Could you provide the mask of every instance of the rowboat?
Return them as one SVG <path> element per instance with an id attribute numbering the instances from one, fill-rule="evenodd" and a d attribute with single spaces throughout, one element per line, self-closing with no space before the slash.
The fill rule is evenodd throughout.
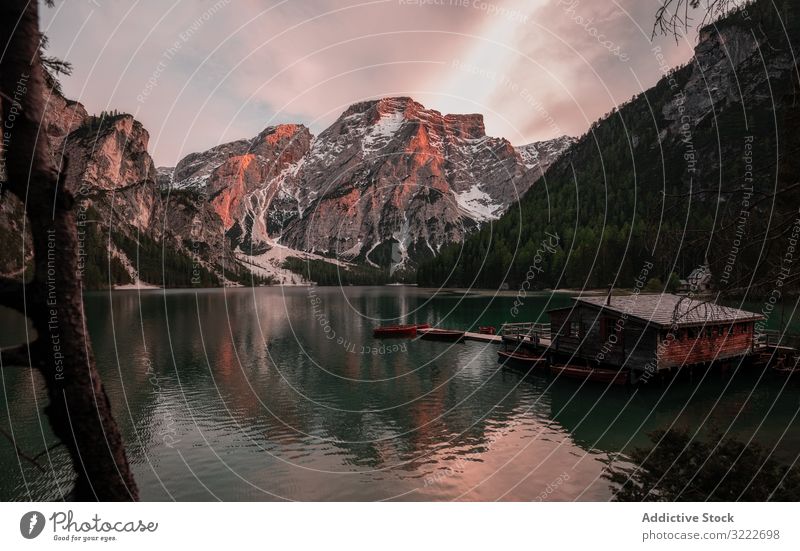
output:
<path id="1" fill-rule="evenodd" d="M 373 336 L 377 338 L 396 337 L 412 337 L 416 336 L 418 325 L 390 325 L 388 326 L 381 326 L 374 329 Z"/>
<path id="2" fill-rule="evenodd" d="M 496 334 L 496 328 L 493 326 L 480 326 L 479 329 L 479 334 L 483 334 L 492 335 Z"/>
<path id="3" fill-rule="evenodd" d="M 778 365 L 770 367 L 770 371 L 773 373 L 784 377 L 788 377 L 800 375 L 800 368 L 789 366 Z"/>
<path id="4" fill-rule="evenodd" d="M 529 348 L 530 349 L 537 348 L 538 344 L 538 339 L 527 335 L 503 335 L 502 338 L 503 343 L 507 346 L 512 346 L 517 349 Z"/>
<path id="5" fill-rule="evenodd" d="M 421 335 L 420 339 L 443 341 L 458 342 L 464 339 L 465 331 L 438 329 L 426 329 Z"/>
<path id="6" fill-rule="evenodd" d="M 498 359 L 502 362 L 511 362 L 524 365 L 534 366 L 540 363 L 546 364 L 547 358 L 544 356 L 527 353 L 523 351 L 516 351 L 500 350 L 498 353 Z"/>
<path id="7" fill-rule="evenodd" d="M 592 368 L 569 365 L 553 365 L 550 372 L 564 377 L 618 385 L 624 385 L 628 383 L 629 377 L 629 370 L 617 370 L 597 368 Z"/>

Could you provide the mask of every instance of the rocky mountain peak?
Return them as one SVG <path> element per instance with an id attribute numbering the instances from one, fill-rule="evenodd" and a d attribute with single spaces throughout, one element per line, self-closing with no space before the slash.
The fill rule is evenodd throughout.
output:
<path id="1" fill-rule="evenodd" d="M 274 126 L 270 126 L 266 128 L 253 139 L 251 144 L 253 151 L 262 144 L 273 147 L 283 144 L 287 144 L 296 139 L 301 139 L 307 136 L 311 137 L 310 131 L 303 124 L 281 124 Z"/>
<path id="2" fill-rule="evenodd" d="M 484 119 L 482 114 L 451 114 L 443 115 L 439 111 L 427 108 L 412 98 L 402 96 L 400 97 L 387 97 L 375 100 L 360 102 L 352 105 L 338 118 L 337 123 L 357 119 L 368 125 L 385 127 L 389 130 L 395 131 L 405 122 L 411 122 L 423 124 L 434 129 L 438 133 L 448 132 L 457 137 L 467 139 L 477 139 L 485 137 Z"/>
<path id="3" fill-rule="evenodd" d="M 370 117 L 367 121 L 373 124 L 377 122 L 382 115 L 397 114 L 395 113 L 406 114 L 411 118 L 414 113 L 424 109 L 422 105 L 418 103 L 411 98 L 402 96 L 403 97 L 387 97 L 359 102 L 351 105 L 341 114 L 340 119 L 344 118 L 348 118 L 354 115 L 369 113 Z"/>
<path id="4" fill-rule="evenodd" d="M 88 185 L 94 189 L 113 190 L 144 182 L 155 183 L 158 174 L 148 152 L 149 134 L 142 124 L 130 114 L 108 114 L 104 113 L 98 116 L 86 116 L 80 125 L 63 138 L 63 149 L 69 160 L 67 171 L 67 180 L 75 185 Z"/>
<path id="5" fill-rule="evenodd" d="M 306 126 L 299 124 L 281 124 L 274 126 L 267 127 L 252 140 L 246 153 L 252 154 L 263 162 L 276 164 L 273 168 L 297 161 L 308 152 L 313 136 Z"/>
<path id="6" fill-rule="evenodd" d="M 48 107 L 45 118 L 45 128 L 54 150 L 63 143 L 63 139 L 69 134 L 79 128 L 89 116 L 87 111 L 81 103 L 65 99 L 59 94 L 53 93 L 48 99 Z"/>
<path id="7" fill-rule="evenodd" d="M 170 177 L 165 169 L 159 179 L 176 189 L 201 186 L 233 249 L 255 257 L 269 251 L 277 243 L 298 250 L 381 265 L 390 261 L 402 264 L 436 252 L 444 243 L 458 241 L 484 221 L 495 219 L 526 190 L 532 180 L 521 178 L 530 169 L 519 152 L 504 138 L 487 137 L 482 114 L 442 114 L 408 97 L 388 97 L 351 104 L 332 124 L 315 138 L 303 124 L 283 124 L 267 127 L 251 140 L 238 140 L 187 156 L 179 162 Z M 554 143 L 537 151 L 533 144 L 523 151 L 536 158 L 540 168 L 554 159 L 568 143 Z"/>

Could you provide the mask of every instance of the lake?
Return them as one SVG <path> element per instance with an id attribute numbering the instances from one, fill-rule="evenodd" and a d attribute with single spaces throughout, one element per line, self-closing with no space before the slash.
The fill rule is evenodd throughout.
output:
<path id="1" fill-rule="evenodd" d="M 143 500 L 609 500 L 613 494 L 602 474 L 609 461 L 624 462 L 627 449 L 648 444 L 647 432 L 672 426 L 720 430 L 770 446 L 777 458 L 791 463 L 800 449 L 798 386 L 752 372 L 732 376 L 710 374 L 700 381 L 632 390 L 529 375 L 497 364 L 496 345 L 473 342 L 457 344 L 415 340 L 373 340 L 374 326 L 405 321 L 468 329 L 510 321 L 547 321 L 545 310 L 570 304 L 567 294 L 529 295 L 516 318 L 511 314 L 514 297 L 397 287 L 266 287 L 251 289 L 121 291 L 86 294 L 85 307 L 98 365 L 126 441 Z M 34 456 L 54 442 L 43 415 L 45 394 L 37 374 L 17 369 L 3 371 L 0 421 L 22 449 Z M 70 466 L 62 449 L 43 456 L 46 474 L 17 458 L 9 442 L 0 442 L 0 498 L 4 500 L 58 500 L 70 487 Z M 3 310 L 3 347 L 23 341 L 26 329 L 18 316 Z"/>

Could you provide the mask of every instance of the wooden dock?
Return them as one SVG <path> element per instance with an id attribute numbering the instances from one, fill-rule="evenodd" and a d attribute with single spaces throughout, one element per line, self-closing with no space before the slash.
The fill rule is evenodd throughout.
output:
<path id="1" fill-rule="evenodd" d="M 464 339 L 469 340 L 488 343 L 494 343 L 498 344 L 502 342 L 502 337 L 499 335 L 484 334 L 472 332 L 465 332 Z"/>
<path id="2" fill-rule="evenodd" d="M 502 342 L 502 337 L 499 335 L 493 335 L 470 332 L 465 332 L 464 335 L 463 340 L 469 340 L 490 343 L 496 343 L 498 344 Z M 416 334 L 422 335 L 428 332 L 434 332 L 441 329 L 433 328 L 427 329 L 418 329 Z"/>
<path id="3" fill-rule="evenodd" d="M 474 332 L 465 332 L 464 335 L 463 340 L 467 340 L 487 343 L 500 344 L 503 342 L 502 335 L 498 334 L 490 335 L 492 334 L 485 334 Z M 551 343 L 550 338 L 544 337 L 539 337 L 539 347 L 548 349 Z M 436 328 L 431 328 L 429 329 L 418 329 L 416 334 L 421 335 L 431 331 L 436 331 Z"/>

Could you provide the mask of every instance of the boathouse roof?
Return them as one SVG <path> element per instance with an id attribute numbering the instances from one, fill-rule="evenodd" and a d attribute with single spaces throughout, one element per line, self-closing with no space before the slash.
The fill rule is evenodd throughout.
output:
<path id="1" fill-rule="evenodd" d="M 609 299 L 605 296 L 579 297 L 575 299 L 577 304 L 583 304 L 620 314 L 625 314 L 660 326 L 684 326 L 754 321 L 764 318 L 761 314 L 730 307 L 722 306 L 709 301 L 692 299 L 685 296 L 663 293 L 665 294 L 644 294 L 621 296 L 613 296 Z M 605 304 L 608 299 L 611 304 Z"/>

